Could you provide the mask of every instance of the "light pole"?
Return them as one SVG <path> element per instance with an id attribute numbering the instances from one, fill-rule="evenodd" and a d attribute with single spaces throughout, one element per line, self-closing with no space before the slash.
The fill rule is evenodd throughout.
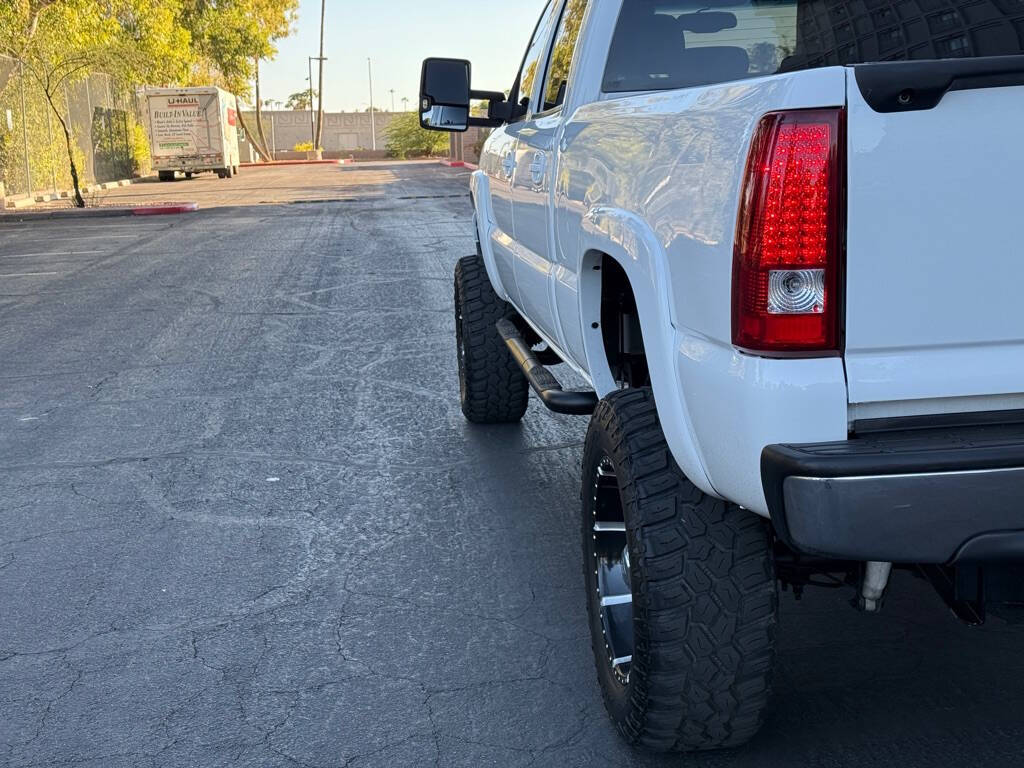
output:
<path id="1" fill-rule="evenodd" d="M 328 60 L 324 57 L 308 57 L 309 63 L 309 87 L 308 91 L 309 97 L 309 103 L 311 126 L 311 141 L 314 151 L 318 148 L 316 138 L 316 129 L 313 106 L 312 69 L 312 61 L 316 60 L 320 62 L 322 68 L 322 62 Z M 322 92 L 322 83 L 319 83 L 320 89 Z"/>
<path id="2" fill-rule="evenodd" d="M 375 152 L 377 148 L 376 142 L 375 119 L 374 111 L 373 96 L 372 63 L 371 59 L 368 57 L 367 61 L 368 63 L 369 84 L 370 94 L 370 110 L 371 122 L 372 144 L 372 148 Z"/>
<path id="3" fill-rule="evenodd" d="M 393 114 L 395 111 L 395 91 L 394 89 L 390 89 L 391 101 L 392 110 L 391 111 Z"/>
<path id="4" fill-rule="evenodd" d="M 272 153 L 275 160 L 277 151 L 276 146 L 276 108 L 280 108 L 283 103 L 279 101 L 269 99 L 264 102 L 264 106 L 269 106 L 271 110 L 272 144 Z"/>
<path id="5" fill-rule="evenodd" d="M 322 141 L 323 113 L 323 71 L 325 58 L 324 55 L 324 34 L 325 18 L 326 0 L 322 0 L 321 7 L 320 32 L 320 43 L 318 60 L 319 64 L 318 85 L 318 102 L 316 126 L 314 141 L 314 150 L 320 149 Z"/>
<path id="6" fill-rule="evenodd" d="M 313 149 L 315 152 L 315 127 L 313 110 L 312 67 L 312 57 L 309 57 L 308 95 L 311 131 L 311 144 L 314 144 Z"/>
<path id="7" fill-rule="evenodd" d="M 403 104 L 403 110 L 404 112 L 408 112 L 407 108 L 409 99 L 407 97 L 403 97 L 401 100 Z"/>

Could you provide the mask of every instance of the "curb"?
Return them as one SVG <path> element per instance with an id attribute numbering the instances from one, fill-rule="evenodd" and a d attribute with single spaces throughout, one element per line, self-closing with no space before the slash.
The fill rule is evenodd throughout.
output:
<path id="1" fill-rule="evenodd" d="M 128 209 L 131 215 L 136 216 L 175 215 L 199 211 L 199 206 L 197 202 L 187 202 L 164 205 L 142 206 Z"/>
<path id="2" fill-rule="evenodd" d="M 50 202 L 70 198 L 74 190 L 61 190 L 56 193 L 52 192 L 41 192 L 5 198 L 0 205 L 0 214 L 4 211 L 16 211 L 32 207 L 40 203 Z M 90 194 L 100 190 L 104 191 L 122 187 L 126 187 L 155 178 L 153 174 L 143 177 L 82 185 L 79 189 L 83 195 Z"/>
<path id="3" fill-rule="evenodd" d="M 459 161 L 441 160 L 440 164 L 448 167 L 457 168 L 465 168 L 471 170 L 479 170 L 479 167 L 475 164 L 463 161 Z"/>
<path id="4" fill-rule="evenodd" d="M 0 224 L 9 219 L 13 221 L 116 217 L 165 215 L 174 215 L 199 211 L 199 205 L 195 202 L 134 207 L 119 207 L 75 209 L 62 209 L 35 211 L 25 211 L 0 213 Z"/>
<path id="5" fill-rule="evenodd" d="M 298 165 L 333 165 L 350 164 L 352 161 L 348 159 L 340 159 L 336 160 L 281 160 L 269 162 L 245 163 L 240 163 L 239 168 L 253 168 Z"/>

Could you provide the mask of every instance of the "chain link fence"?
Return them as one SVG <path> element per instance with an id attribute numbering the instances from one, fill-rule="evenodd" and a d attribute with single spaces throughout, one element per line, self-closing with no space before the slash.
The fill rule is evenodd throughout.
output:
<path id="1" fill-rule="evenodd" d="M 61 124 L 48 103 L 43 90 L 18 61 L 0 57 L 0 155 L 0 198 L 69 190 L 72 185 L 66 140 Z M 54 104 L 67 123 L 72 137 L 72 150 L 82 184 L 101 183 L 145 174 L 149 171 L 148 143 L 139 121 L 133 88 L 102 74 L 95 74 L 62 88 Z"/>

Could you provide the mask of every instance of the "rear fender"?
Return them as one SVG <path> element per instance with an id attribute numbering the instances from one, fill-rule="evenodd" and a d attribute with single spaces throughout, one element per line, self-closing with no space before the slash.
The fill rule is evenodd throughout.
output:
<path id="1" fill-rule="evenodd" d="M 601 260 L 606 255 L 615 260 L 625 271 L 635 295 L 653 389 L 663 430 L 674 458 L 688 478 L 704 492 L 720 497 L 709 481 L 686 404 L 675 361 L 675 337 L 665 253 L 655 235 L 643 220 L 631 213 L 611 207 L 600 206 L 591 209 L 582 221 L 579 299 L 588 369 L 599 397 L 604 397 L 618 388 L 610 369 L 601 328 Z"/>

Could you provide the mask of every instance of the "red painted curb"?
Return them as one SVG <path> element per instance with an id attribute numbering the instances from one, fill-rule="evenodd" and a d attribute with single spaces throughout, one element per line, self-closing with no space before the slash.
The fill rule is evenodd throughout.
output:
<path id="1" fill-rule="evenodd" d="M 459 161 L 441 160 L 440 163 L 445 166 L 455 168 L 465 168 L 471 170 L 478 170 L 478 166 L 469 162 Z"/>
<path id="2" fill-rule="evenodd" d="M 147 206 L 130 209 L 133 216 L 169 215 L 186 213 L 198 211 L 200 206 L 195 202 L 189 202 L 180 204 L 166 205 Z"/>

